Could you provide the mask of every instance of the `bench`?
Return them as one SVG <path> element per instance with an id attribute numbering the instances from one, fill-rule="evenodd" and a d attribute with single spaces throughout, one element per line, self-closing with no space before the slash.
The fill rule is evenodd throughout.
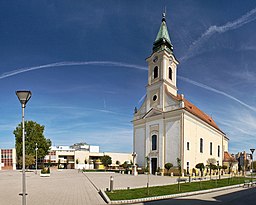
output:
<path id="1" fill-rule="evenodd" d="M 197 181 L 206 180 L 206 177 L 200 177 L 196 178 L 192 178 L 193 181 Z"/>
<path id="2" fill-rule="evenodd" d="M 179 178 L 178 177 L 177 182 L 185 182 L 186 183 L 188 179 L 184 178 Z"/>

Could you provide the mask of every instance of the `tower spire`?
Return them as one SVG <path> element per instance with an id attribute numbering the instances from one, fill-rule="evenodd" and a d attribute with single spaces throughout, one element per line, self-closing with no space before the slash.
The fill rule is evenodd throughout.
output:
<path id="1" fill-rule="evenodd" d="M 164 50 L 164 49 L 170 52 L 171 54 L 173 51 L 173 46 L 172 46 L 168 31 L 166 23 L 166 10 L 162 15 L 162 22 L 158 33 L 153 45 L 153 52 L 159 51 L 160 50 Z"/>
<path id="2" fill-rule="evenodd" d="M 166 7 L 165 5 L 164 10 L 162 14 L 162 21 L 167 21 L 165 20 L 166 12 Z"/>

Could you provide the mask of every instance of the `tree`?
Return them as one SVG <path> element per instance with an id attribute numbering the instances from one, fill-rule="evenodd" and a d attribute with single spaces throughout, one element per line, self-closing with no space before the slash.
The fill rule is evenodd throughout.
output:
<path id="1" fill-rule="evenodd" d="M 201 174 L 201 177 L 203 177 L 203 171 L 205 168 L 204 164 L 202 163 L 198 163 L 198 165 L 197 163 L 195 167 L 200 170 Z"/>
<path id="2" fill-rule="evenodd" d="M 37 144 L 37 149 L 38 147 L 37 153 L 38 159 L 42 159 L 48 154 L 51 143 L 50 139 L 46 139 L 43 134 L 44 130 L 44 126 L 37 123 L 33 121 L 25 121 L 25 143 L 26 157 L 30 159 L 32 155 L 35 159 L 35 154 L 36 142 Z M 14 136 L 15 134 L 15 139 L 16 143 L 15 144 L 18 163 L 18 165 L 22 166 L 22 123 L 20 123 L 13 132 Z M 26 165 L 32 165 L 27 163 L 29 161 L 25 161 Z"/>
<path id="3" fill-rule="evenodd" d="M 226 167 L 228 166 L 224 165 L 220 167 L 222 168 L 221 169 L 224 171 L 228 168 Z"/>
<path id="4" fill-rule="evenodd" d="M 179 176 L 181 176 L 182 172 L 181 174 L 181 159 L 179 158 L 175 159 L 177 160 L 177 163 L 179 172 Z"/>
<path id="5" fill-rule="evenodd" d="M 234 157 L 229 157 L 231 158 L 226 159 L 226 163 L 227 161 L 229 166 L 228 168 L 229 172 L 227 173 L 231 174 L 231 171 L 233 167 L 234 163 L 238 162 L 237 161 Z"/>
<path id="6" fill-rule="evenodd" d="M 178 186 L 178 191 L 181 191 L 180 183 L 181 169 L 181 159 L 179 158 L 175 159 L 177 160 L 177 162 L 179 173 Z"/>
<path id="7" fill-rule="evenodd" d="M 26 168 L 27 168 L 35 163 L 35 159 L 33 155 L 27 155 L 26 153 L 25 158 L 25 162 Z M 22 158 L 21 156 L 18 160 L 18 163 L 22 165 Z"/>
<path id="8" fill-rule="evenodd" d="M 173 166 L 173 164 L 171 163 L 166 163 L 164 166 L 166 170 L 167 168 L 168 173 L 169 171 Z"/>
<path id="9" fill-rule="evenodd" d="M 105 154 L 102 158 L 101 156 L 101 161 L 104 166 L 107 167 L 112 164 L 112 160 L 110 156 L 106 155 Z"/>
<path id="10" fill-rule="evenodd" d="M 210 180 L 211 178 L 212 169 L 216 168 L 214 167 L 216 162 L 216 159 L 214 158 L 210 158 L 207 160 L 207 164 L 209 165 L 207 165 L 210 169 Z"/>

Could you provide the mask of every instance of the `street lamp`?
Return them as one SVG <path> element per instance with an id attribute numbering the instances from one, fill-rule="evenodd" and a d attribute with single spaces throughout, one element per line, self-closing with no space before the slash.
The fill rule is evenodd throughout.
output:
<path id="1" fill-rule="evenodd" d="M 26 105 L 26 104 L 29 100 L 30 99 L 32 94 L 31 91 L 16 91 L 16 94 L 22 106 L 22 148 L 23 152 L 22 161 L 22 193 L 19 195 L 22 195 L 22 205 L 26 205 L 26 189 L 25 172 L 25 127 L 24 116 L 24 112 Z"/>
<path id="2" fill-rule="evenodd" d="M 253 149 L 250 149 L 251 153 L 252 153 L 252 157 L 251 168 L 251 181 L 252 181 L 253 167 L 253 154 L 255 150 L 256 149 L 251 148 Z"/>
<path id="3" fill-rule="evenodd" d="M 138 172 L 137 174 L 137 170 L 136 167 L 137 169 L 136 163 L 136 159 L 137 153 L 135 152 L 132 153 L 133 161 L 133 175 L 136 176 L 137 176 Z"/>
<path id="4" fill-rule="evenodd" d="M 36 155 L 36 175 L 37 173 L 37 149 L 38 151 L 37 142 L 36 145 L 36 149 L 35 147 Z"/>

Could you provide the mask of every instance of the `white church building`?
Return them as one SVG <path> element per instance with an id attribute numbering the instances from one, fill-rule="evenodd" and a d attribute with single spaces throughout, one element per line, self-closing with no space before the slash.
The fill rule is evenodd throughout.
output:
<path id="1" fill-rule="evenodd" d="M 228 152 L 228 139 L 223 131 L 217 125 L 212 118 L 186 99 L 183 94 L 177 94 L 177 67 L 179 63 L 173 52 L 173 47 L 168 32 L 164 13 L 161 26 L 153 45 L 153 52 L 146 60 L 148 64 L 148 83 L 146 87 L 146 96 L 142 105 L 138 110 L 135 109 L 133 122 L 134 130 L 133 137 L 134 147 L 134 151 L 137 155 L 137 165 L 145 167 L 148 159 L 149 163 L 150 173 L 155 173 L 158 168 L 163 169 L 165 164 L 170 162 L 177 167 L 177 158 L 181 159 L 181 168 L 190 172 L 199 163 L 206 165 L 209 158 L 215 158 L 217 162 L 221 165 L 224 157 L 224 152 Z"/>

